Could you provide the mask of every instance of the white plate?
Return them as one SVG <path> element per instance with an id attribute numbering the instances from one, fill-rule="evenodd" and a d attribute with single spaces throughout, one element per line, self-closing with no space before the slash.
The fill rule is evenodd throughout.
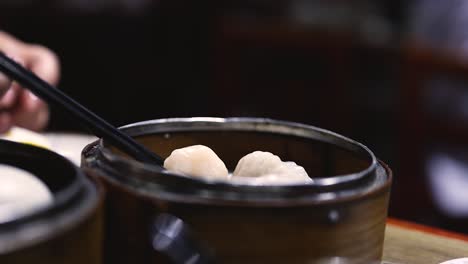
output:
<path id="1" fill-rule="evenodd" d="M 72 133 L 45 133 L 43 134 L 50 142 L 52 151 L 56 152 L 69 159 L 73 162 L 78 166 L 79 166 L 81 158 L 81 153 L 84 147 L 97 139 L 98 138 L 92 135 Z"/>

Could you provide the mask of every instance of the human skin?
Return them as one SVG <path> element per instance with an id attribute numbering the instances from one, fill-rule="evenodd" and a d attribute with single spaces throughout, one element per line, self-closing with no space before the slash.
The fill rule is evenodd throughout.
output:
<path id="1" fill-rule="evenodd" d="M 45 128 L 49 120 L 49 109 L 46 103 L 27 90 L 23 88 L 17 83 L 13 82 L 0 72 L 0 133 L 6 132 L 13 126 L 20 126 L 35 131 L 39 131 Z M 8 56 L 24 66 L 49 83 L 56 86 L 60 77 L 60 65 L 59 60 L 55 53 L 49 49 L 41 45 L 26 43 L 3 31 L 0 31 L 0 50 Z"/>

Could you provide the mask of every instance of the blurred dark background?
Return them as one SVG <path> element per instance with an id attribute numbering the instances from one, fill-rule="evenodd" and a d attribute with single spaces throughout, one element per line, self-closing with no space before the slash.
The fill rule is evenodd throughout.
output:
<path id="1" fill-rule="evenodd" d="M 330 1 L 310 0 L 204 0 L 200 1 L 180 0 L 2 0 L 0 4 L 0 24 L 2 29 L 26 41 L 45 45 L 58 53 L 62 64 L 62 78 L 59 88 L 116 126 L 155 118 L 193 116 L 260 116 L 301 122 L 329 129 L 357 140 L 370 147 L 379 158 L 390 164 L 395 174 L 390 210 L 390 216 L 468 233 L 468 157 L 466 151 L 468 143 L 468 68 L 466 52 L 468 45 L 468 6 L 465 1 L 339 0 Z M 65 115 L 53 109 L 49 130 L 87 132 Z"/>

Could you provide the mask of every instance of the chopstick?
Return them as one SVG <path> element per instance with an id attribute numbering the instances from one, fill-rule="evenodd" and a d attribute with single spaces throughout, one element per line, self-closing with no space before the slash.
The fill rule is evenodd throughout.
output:
<path id="1" fill-rule="evenodd" d="M 87 127 L 94 134 L 107 140 L 117 148 L 134 158 L 142 162 L 153 163 L 162 166 L 164 161 L 160 156 L 150 151 L 127 135 L 110 124 L 71 98 L 61 91 L 41 79 L 11 59 L 7 57 L 4 53 L 0 52 L 0 70 L 12 79 L 16 81 L 49 104 L 60 108 L 66 111 Z"/>

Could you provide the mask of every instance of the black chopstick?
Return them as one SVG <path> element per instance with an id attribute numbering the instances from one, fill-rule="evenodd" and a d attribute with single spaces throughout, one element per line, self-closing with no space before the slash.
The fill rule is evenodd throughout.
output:
<path id="1" fill-rule="evenodd" d="M 52 86 L 38 77 L 33 73 L 29 71 L 11 59 L 7 57 L 4 53 L 0 52 L 0 70 L 12 79 L 16 81 L 49 104 L 65 110 L 88 128 L 97 136 L 109 141 L 113 145 L 120 150 L 126 153 L 139 161 L 156 164 L 162 167 L 164 160 L 159 156 L 146 148 L 121 131 L 117 129 L 107 122 L 68 96 L 58 89 Z"/>

